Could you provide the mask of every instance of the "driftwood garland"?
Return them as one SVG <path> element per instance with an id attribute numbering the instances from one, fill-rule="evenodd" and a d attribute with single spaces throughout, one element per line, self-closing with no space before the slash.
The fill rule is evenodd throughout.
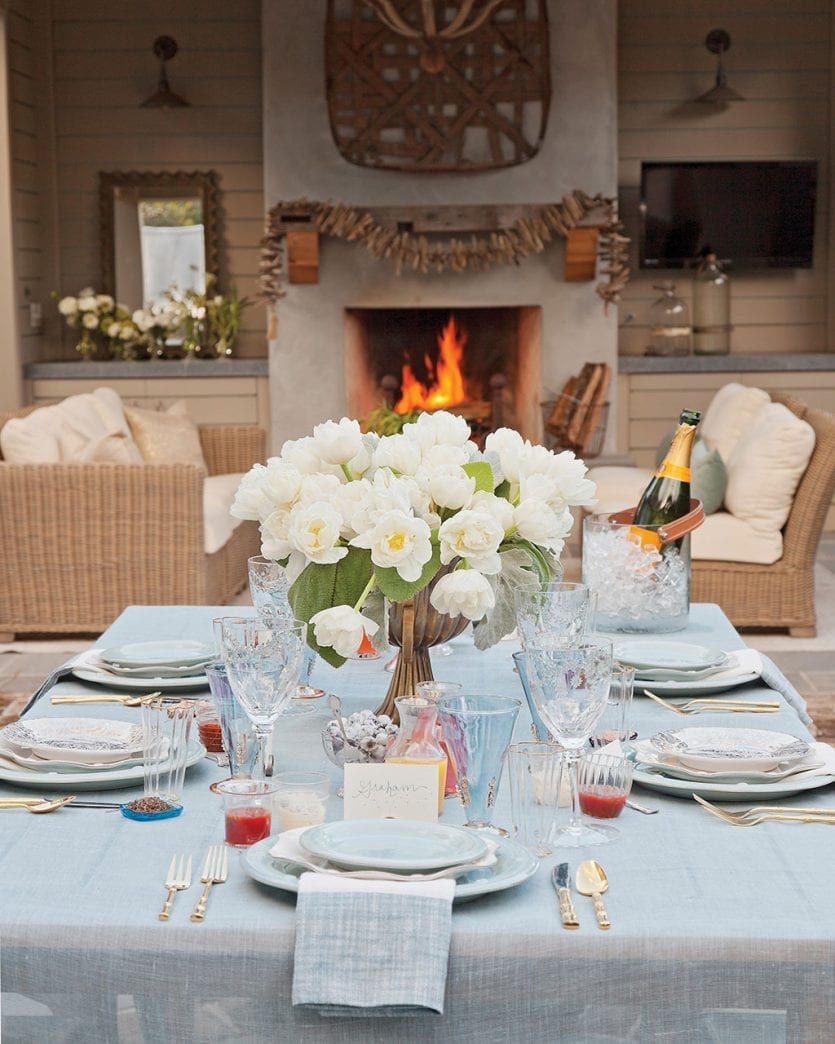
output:
<path id="1" fill-rule="evenodd" d="M 530 255 L 542 253 L 555 236 L 565 236 L 591 214 L 600 210 L 603 215 L 599 238 L 600 271 L 609 278 L 595 288 L 606 305 L 617 303 L 629 277 L 628 260 L 628 240 L 618 219 L 616 201 L 599 195 L 591 196 L 577 189 L 557 203 L 526 208 L 528 213 L 508 226 L 488 232 L 474 232 L 466 236 L 446 236 L 412 232 L 396 226 L 381 224 L 369 213 L 340 202 L 314 202 L 304 199 L 279 203 L 269 210 L 267 232 L 261 243 L 260 296 L 273 304 L 284 295 L 284 257 L 287 226 L 299 221 L 298 226 L 364 246 L 373 259 L 392 261 L 398 276 L 405 270 L 423 274 L 450 272 L 484 271 L 498 264 L 518 265 Z"/>

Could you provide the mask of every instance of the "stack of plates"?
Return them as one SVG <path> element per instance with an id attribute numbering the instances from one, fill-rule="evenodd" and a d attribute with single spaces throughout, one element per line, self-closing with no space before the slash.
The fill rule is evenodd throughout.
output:
<path id="1" fill-rule="evenodd" d="M 757 673 L 747 670 L 734 670 L 734 656 L 721 650 L 689 643 L 659 640 L 643 640 L 617 643 L 614 648 L 614 657 L 621 663 L 635 668 L 635 692 L 640 693 L 645 687 L 660 695 L 711 694 L 753 681 L 758 677 Z"/>
<path id="2" fill-rule="evenodd" d="M 632 745 L 638 764 L 633 778 L 642 785 L 672 793 L 715 795 L 722 793 L 745 799 L 759 795 L 771 798 L 825 785 L 834 778 L 823 770 L 823 761 L 813 744 L 794 736 L 776 731 L 744 728 L 693 727 L 660 732 L 645 740 L 639 740 Z"/>
<path id="3" fill-rule="evenodd" d="M 346 870 L 379 870 L 402 875 L 425 874 L 460 867 L 462 871 L 456 877 L 455 899 L 459 900 L 509 888 L 529 878 L 537 870 L 538 862 L 528 850 L 512 840 L 490 836 L 490 845 L 483 835 L 465 828 L 439 823 L 386 819 L 341 821 L 310 827 L 299 836 L 298 841 L 308 861 Z M 306 869 L 289 858 L 272 852 L 277 840 L 274 836 L 252 846 L 241 856 L 244 869 L 258 881 L 286 891 L 297 892 L 299 877 Z M 483 864 L 474 869 L 466 868 L 480 860 Z M 494 856 L 490 859 L 490 847 L 496 845 Z"/>
<path id="4" fill-rule="evenodd" d="M 95 657 L 86 657 L 72 672 L 79 679 L 117 688 L 146 691 L 151 687 L 164 691 L 206 687 L 205 666 L 216 658 L 213 645 L 207 643 L 181 640 L 131 643 L 99 650 Z"/>
<path id="5" fill-rule="evenodd" d="M 106 789 L 132 785 L 144 779 L 142 729 L 140 725 L 120 720 L 89 718 L 56 717 L 52 718 L 25 718 L 0 729 L 0 780 L 38 788 L 56 790 L 81 790 Z M 189 747 L 187 764 L 192 765 L 205 755 L 205 749 L 199 741 L 192 741 Z"/>

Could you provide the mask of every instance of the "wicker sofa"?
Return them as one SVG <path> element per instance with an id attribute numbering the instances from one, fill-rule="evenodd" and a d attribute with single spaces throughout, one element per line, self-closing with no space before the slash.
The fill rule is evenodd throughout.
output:
<path id="1" fill-rule="evenodd" d="M 242 522 L 217 552 L 205 554 L 203 518 L 203 469 L 191 464 L 11 464 L 0 459 L 0 641 L 25 633 L 98 634 L 129 604 L 226 604 L 247 582 L 247 557 L 259 553 L 259 534 L 255 523 Z M 220 424 L 199 426 L 200 439 L 210 476 L 243 472 L 265 456 L 265 433 L 256 426 Z M 13 416 L 24 416 L 37 406 L 0 416 L 0 428 Z"/>

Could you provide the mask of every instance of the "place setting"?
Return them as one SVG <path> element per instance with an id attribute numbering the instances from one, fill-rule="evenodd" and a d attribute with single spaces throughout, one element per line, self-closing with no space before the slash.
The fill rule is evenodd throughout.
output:
<path id="1" fill-rule="evenodd" d="M 79 680 L 116 689 L 138 692 L 155 689 L 168 693 L 183 693 L 207 687 L 206 668 L 216 657 L 214 644 L 208 642 L 173 640 L 167 641 L 126 643 L 122 645 L 93 650 L 81 656 L 71 668 L 71 674 Z"/>
<path id="2" fill-rule="evenodd" d="M 620 640 L 615 643 L 614 656 L 621 663 L 634 668 L 636 690 L 642 694 L 649 688 L 656 696 L 708 696 L 758 680 L 762 672 L 762 659 L 756 651 L 747 649 L 727 652 L 720 649 L 692 643 L 660 639 Z"/>

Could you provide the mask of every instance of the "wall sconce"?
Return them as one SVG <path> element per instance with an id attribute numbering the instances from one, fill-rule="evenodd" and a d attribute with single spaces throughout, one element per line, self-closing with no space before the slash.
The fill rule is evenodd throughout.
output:
<path id="1" fill-rule="evenodd" d="M 167 36 L 159 36 L 153 43 L 153 53 L 160 61 L 160 71 L 157 89 L 151 96 L 141 103 L 140 107 L 163 108 L 173 108 L 188 107 L 189 103 L 171 90 L 166 73 L 166 62 L 174 58 L 178 50 L 177 42 L 171 37 Z"/>
<path id="2" fill-rule="evenodd" d="M 709 52 L 717 55 L 717 66 L 715 82 L 713 87 L 694 100 L 698 102 L 716 105 L 723 105 L 733 101 L 745 100 L 743 96 L 727 85 L 726 77 L 722 57 L 725 51 L 729 49 L 731 42 L 730 36 L 724 29 L 715 29 L 710 31 L 705 39 L 705 45 Z"/>

